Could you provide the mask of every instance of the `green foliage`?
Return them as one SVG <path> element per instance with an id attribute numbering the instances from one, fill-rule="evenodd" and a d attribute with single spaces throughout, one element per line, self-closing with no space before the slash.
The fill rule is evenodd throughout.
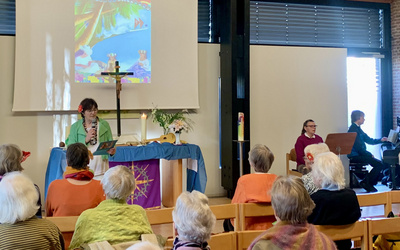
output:
<path id="1" fill-rule="evenodd" d="M 169 130 L 169 127 L 174 121 L 179 120 L 183 121 L 187 123 L 190 129 L 192 129 L 192 127 L 193 121 L 185 116 L 186 115 L 190 113 L 186 110 L 179 111 L 175 113 L 173 112 L 166 112 L 166 111 L 155 108 L 156 109 L 153 109 L 151 114 L 153 119 L 153 123 L 158 123 L 163 129 L 164 130 L 164 134 L 167 134 Z"/>

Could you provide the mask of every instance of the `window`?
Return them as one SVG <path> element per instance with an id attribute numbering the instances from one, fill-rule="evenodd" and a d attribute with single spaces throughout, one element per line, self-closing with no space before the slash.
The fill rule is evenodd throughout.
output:
<path id="1" fill-rule="evenodd" d="M 372 48 L 384 48 L 383 15 L 383 10 L 376 8 L 368 8 L 332 6 L 309 4 L 303 4 L 274 2 L 250 1 L 250 44 L 286 45 L 311 46 L 343 47 Z"/>
<path id="2" fill-rule="evenodd" d="M 211 0 L 198 0 L 198 42 L 211 42 Z"/>
<path id="3" fill-rule="evenodd" d="M 0 0 L 0 35 L 15 35 L 15 0 Z"/>

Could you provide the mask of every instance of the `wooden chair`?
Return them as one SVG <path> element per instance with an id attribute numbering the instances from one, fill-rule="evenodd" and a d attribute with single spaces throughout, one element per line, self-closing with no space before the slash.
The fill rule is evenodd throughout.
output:
<path id="1" fill-rule="evenodd" d="M 373 236 L 376 235 L 395 233 L 399 233 L 400 235 L 400 217 L 396 217 L 392 218 L 376 218 L 369 220 L 368 221 L 368 238 L 370 249 L 372 249 L 373 243 Z"/>
<path id="2" fill-rule="evenodd" d="M 274 215 L 274 211 L 271 204 L 269 203 L 241 203 L 243 204 L 239 204 L 239 218 L 240 218 L 239 222 L 239 226 L 240 230 L 245 231 L 245 219 L 251 217 L 255 217 L 272 216 Z"/>
<path id="3" fill-rule="evenodd" d="M 363 213 L 367 213 L 368 215 L 368 207 L 375 206 L 379 206 L 383 205 L 383 213 L 385 214 L 370 216 L 362 216 L 362 218 L 369 217 L 386 217 L 388 214 L 392 209 L 392 207 L 390 197 L 390 192 L 382 192 L 378 193 L 358 194 L 357 197 L 360 206 L 363 210 Z M 373 209 L 374 213 L 376 213 L 376 209 L 372 208 L 370 209 Z"/>
<path id="4" fill-rule="evenodd" d="M 394 191 L 389 191 L 388 194 L 390 201 L 391 207 L 391 211 L 392 209 L 393 213 L 398 215 L 400 212 L 400 191 L 396 190 L 398 191 L 392 190 Z"/>
<path id="5" fill-rule="evenodd" d="M 239 213 L 239 204 L 225 204 L 223 205 L 216 205 L 210 206 L 210 208 L 213 213 L 216 217 L 216 221 L 217 220 L 234 219 L 234 226 L 233 224 L 235 231 L 237 231 L 241 229 L 239 222 L 240 218 Z"/>
<path id="6" fill-rule="evenodd" d="M 357 239 L 357 240 L 361 238 L 361 246 L 360 246 L 362 250 L 367 250 L 369 245 L 368 246 L 369 241 L 367 237 L 368 237 L 368 225 L 366 220 L 361 220 L 352 224 L 346 225 L 340 225 L 336 226 L 328 225 L 318 225 L 316 226 L 318 230 L 326 235 L 335 241 L 340 240 L 353 239 L 351 240 Z"/>
<path id="7" fill-rule="evenodd" d="M 74 232 L 76 222 L 79 216 L 67 216 L 63 217 L 46 217 L 44 218 L 52 222 L 59 228 L 62 233 L 67 232 Z"/>
<path id="8" fill-rule="evenodd" d="M 170 244 L 172 247 L 172 242 L 175 237 L 175 233 L 173 223 L 172 214 L 173 208 L 164 208 L 160 209 L 150 210 L 145 210 L 150 224 L 154 233 L 157 234 L 163 235 L 165 237 L 170 238 L 171 242 Z"/>
<path id="9" fill-rule="evenodd" d="M 238 231 L 237 234 L 237 249 L 240 250 L 244 250 L 248 248 L 255 238 L 259 236 L 262 233 L 266 231 L 264 230 L 251 230 L 247 231 Z"/>
<path id="10" fill-rule="evenodd" d="M 235 219 L 234 227 L 236 232 L 240 227 L 238 222 L 239 220 L 239 204 L 224 204 L 222 205 L 216 205 L 210 206 L 210 208 L 217 220 L 231 219 Z M 220 233 L 212 235 L 211 239 L 209 243 L 212 249 L 236 249 L 236 235 L 233 231 L 232 233 Z M 168 239 L 164 249 L 172 249 L 174 239 Z M 235 248 L 226 248 L 223 242 L 226 241 L 226 246 L 231 246 L 233 237 L 235 242 Z M 173 208 L 167 208 L 171 210 L 171 221 L 172 219 L 172 212 Z M 155 210 L 148 210 L 151 211 L 157 211 Z M 222 245 L 224 248 L 221 248 Z"/>
<path id="11" fill-rule="evenodd" d="M 77 220 L 79 216 L 67 216 L 63 217 L 46 217 L 44 218 L 54 223 L 60 230 L 63 236 L 65 242 L 65 246 L 66 250 L 68 248 L 72 238 L 75 229 L 75 225 Z"/>
<path id="12" fill-rule="evenodd" d="M 299 172 L 293 169 L 292 171 L 290 168 L 290 161 L 292 161 L 296 162 L 296 153 L 294 148 L 292 148 L 290 152 L 291 153 L 286 153 L 286 174 L 289 175 L 294 175 L 300 177 L 303 175 Z"/>

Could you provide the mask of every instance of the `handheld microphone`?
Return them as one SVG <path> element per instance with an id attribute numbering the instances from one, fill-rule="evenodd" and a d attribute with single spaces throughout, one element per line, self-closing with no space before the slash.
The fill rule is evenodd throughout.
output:
<path id="1" fill-rule="evenodd" d="M 97 143 L 97 118 L 94 118 L 92 121 L 92 127 L 91 125 L 92 129 L 96 130 L 95 131 L 95 136 L 91 138 L 90 143 L 92 145 L 98 144 Z"/>

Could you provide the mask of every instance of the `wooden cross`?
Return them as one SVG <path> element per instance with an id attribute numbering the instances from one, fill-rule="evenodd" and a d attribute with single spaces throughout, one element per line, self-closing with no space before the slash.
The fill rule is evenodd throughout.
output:
<path id="1" fill-rule="evenodd" d="M 115 61 L 115 72 L 101 72 L 101 75 L 108 75 L 116 80 L 116 89 L 117 109 L 117 131 L 118 137 L 121 136 L 121 131 L 120 112 L 120 93 L 122 89 L 121 79 L 127 75 L 133 75 L 133 72 L 119 72 L 119 67 L 120 69 L 119 62 L 117 61 Z"/>

